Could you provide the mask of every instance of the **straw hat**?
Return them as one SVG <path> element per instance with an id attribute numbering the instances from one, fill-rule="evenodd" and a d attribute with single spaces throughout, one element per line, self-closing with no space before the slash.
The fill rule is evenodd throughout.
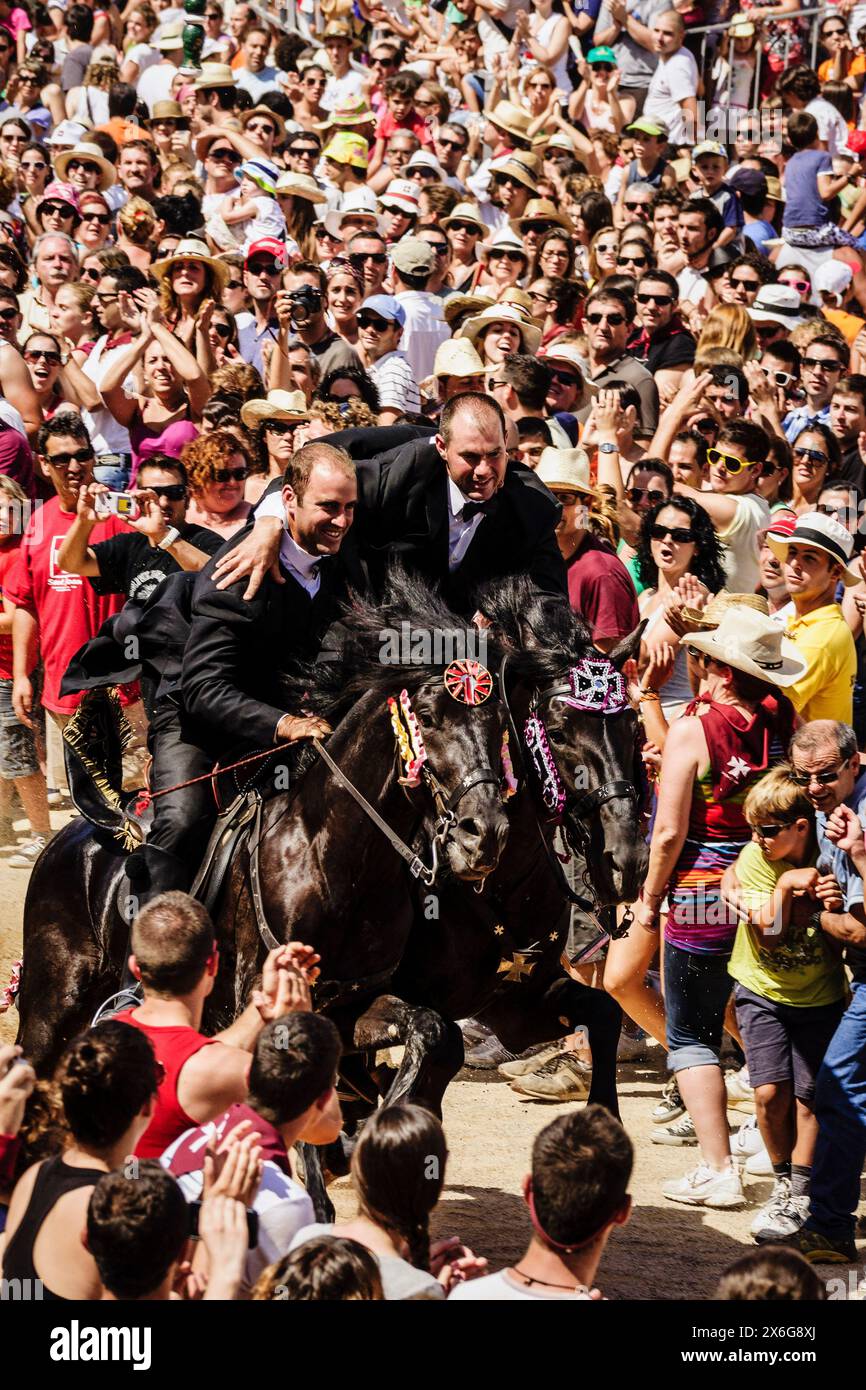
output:
<path id="1" fill-rule="evenodd" d="M 517 153 L 512 153 L 499 159 L 492 161 L 489 167 L 492 181 L 498 175 L 508 175 L 536 194 L 540 169 L 538 157 L 534 154 L 521 152 Z"/>
<path id="2" fill-rule="evenodd" d="M 237 87 L 237 78 L 232 68 L 226 64 L 204 62 L 199 73 L 195 79 L 193 85 L 196 91 L 218 88 Z"/>
<path id="3" fill-rule="evenodd" d="M 502 100 L 493 108 L 484 113 L 487 119 L 498 128 L 521 140 L 529 140 L 528 131 L 531 116 L 525 110 L 508 100 Z"/>
<path id="4" fill-rule="evenodd" d="M 204 243 L 194 237 L 181 240 L 176 249 L 171 255 L 151 265 L 150 272 L 154 277 L 161 281 L 178 261 L 192 260 L 200 262 L 210 267 L 224 289 L 229 277 L 229 269 L 225 262 L 212 256 Z"/>
<path id="5" fill-rule="evenodd" d="M 590 482 L 590 460 L 585 450 L 579 447 L 564 449 L 546 447 L 542 453 L 535 474 L 551 491 L 576 491 L 594 498 L 597 494 Z"/>
<path id="6" fill-rule="evenodd" d="M 87 142 L 77 144 L 70 150 L 63 151 L 55 156 L 54 163 L 57 178 L 61 181 L 66 181 L 68 164 L 73 160 L 84 160 L 98 166 L 100 171 L 99 190 L 102 191 L 114 185 L 116 180 L 116 167 L 106 159 L 101 148 L 97 145 Z"/>
<path id="7" fill-rule="evenodd" d="M 724 614 L 731 608 L 746 607 L 765 616 L 769 617 L 769 606 L 766 597 L 753 593 L 735 593 L 722 589 L 708 601 L 704 609 L 699 612 L 695 610 L 687 610 L 692 628 L 697 631 L 709 631 L 718 627 Z"/>
<path id="8" fill-rule="evenodd" d="M 741 604 L 729 606 L 715 630 L 686 634 L 679 642 L 707 654 L 717 661 L 780 688 L 789 687 L 802 678 L 809 664 L 795 646 L 784 634 L 782 628 L 769 617 Z"/>
<path id="9" fill-rule="evenodd" d="M 433 377 L 438 378 L 450 376 L 464 377 L 483 376 L 485 369 L 483 363 L 474 346 L 465 338 L 451 338 L 441 343 L 436 352 L 434 364 Z"/>
<path id="10" fill-rule="evenodd" d="M 525 235 L 531 222 L 546 221 L 561 228 L 572 236 L 574 232 L 574 226 L 567 214 L 558 209 L 554 203 L 548 199 L 541 198 L 530 200 L 527 204 L 524 214 L 510 225 L 521 235 Z"/>
<path id="11" fill-rule="evenodd" d="M 790 535 L 784 536 L 769 530 L 766 536 L 766 543 L 776 557 L 783 563 L 786 559 L 789 545 L 795 544 L 823 551 L 844 567 L 842 578 L 846 587 L 852 587 L 863 582 L 861 573 L 849 565 L 853 553 L 854 541 L 852 536 L 840 522 L 833 517 L 817 512 L 800 514 Z"/>
<path id="12" fill-rule="evenodd" d="M 478 314 L 466 320 L 454 336 L 468 339 L 475 347 L 479 338 L 492 323 L 513 323 L 519 328 L 522 340 L 522 351 L 535 356 L 541 341 L 542 331 L 528 320 L 526 316 L 515 306 L 510 304 L 500 305 L 494 303 Z"/>
<path id="13" fill-rule="evenodd" d="M 304 422 L 310 418 L 303 392 L 299 391 L 271 390 L 264 399 L 254 399 L 245 403 L 241 410 L 241 419 L 244 425 L 251 428 L 268 419 Z"/>
<path id="14" fill-rule="evenodd" d="M 467 202 L 461 202 L 456 205 L 450 215 L 442 220 L 441 227 L 446 230 L 456 221 L 470 222 L 477 226 L 482 233 L 488 230 L 477 205 Z"/>
<path id="15" fill-rule="evenodd" d="M 555 340 L 539 355 L 539 360 L 546 365 L 562 364 L 577 375 L 583 384 L 581 395 L 575 408 L 579 410 L 589 405 L 598 393 L 599 387 L 588 379 L 584 362 L 576 346 L 568 343 L 563 344 Z"/>
<path id="16" fill-rule="evenodd" d="M 163 25 L 159 37 L 154 42 L 159 51 L 164 53 L 172 51 L 177 51 L 183 48 L 182 36 L 184 25 L 184 20 L 176 20 Z"/>
<path id="17" fill-rule="evenodd" d="M 442 314 L 447 324 L 452 328 L 452 332 L 456 332 L 468 318 L 493 305 L 495 301 L 492 295 L 481 293 L 457 293 L 448 296 L 442 303 Z"/>
<path id="18" fill-rule="evenodd" d="M 240 117 L 241 126 L 245 131 L 249 122 L 255 117 L 265 117 L 273 122 L 277 132 L 277 142 L 284 141 L 286 134 L 286 124 L 283 117 L 266 105 L 257 105 L 242 113 Z"/>
<path id="19" fill-rule="evenodd" d="M 359 125 L 375 124 L 377 120 L 376 114 L 369 106 L 365 98 L 359 95 L 354 95 L 345 98 L 329 111 L 325 120 L 313 123 L 314 130 L 327 131 L 333 126 L 344 128 Z"/>
<path id="20" fill-rule="evenodd" d="M 189 120 L 184 113 L 182 108 L 178 102 L 173 100 L 164 100 L 154 103 L 150 117 L 146 124 L 151 125 L 156 121 L 173 119 L 181 128 L 189 128 Z"/>
<path id="21" fill-rule="evenodd" d="M 478 256 L 483 264 L 487 264 L 491 251 L 511 251 L 520 254 L 528 264 L 529 254 L 522 240 L 509 226 L 505 226 L 495 233 L 490 240 L 478 246 Z"/>
<path id="22" fill-rule="evenodd" d="M 532 300 L 528 292 L 515 285 L 507 287 L 496 301 L 500 304 L 511 304 L 523 311 L 528 318 L 532 318 Z"/>
<path id="23" fill-rule="evenodd" d="M 314 204 L 326 203 L 327 195 L 321 190 L 313 177 L 291 171 L 286 171 L 280 174 L 275 186 L 277 196 L 288 194 L 302 198 Z"/>
<path id="24" fill-rule="evenodd" d="M 325 40 L 332 37 L 345 39 L 354 46 L 361 46 L 360 41 L 356 37 L 350 24 L 336 19 L 327 22 L 324 29 L 319 33 L 312 35 L 314 42 L 324 44 Z"/>

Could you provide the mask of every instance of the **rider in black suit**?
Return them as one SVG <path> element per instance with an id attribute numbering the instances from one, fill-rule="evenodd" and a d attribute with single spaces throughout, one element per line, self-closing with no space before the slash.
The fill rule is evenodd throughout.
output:
<path id="1" fill-rule="evenodd" d="M 439 586 L 454 610 L 471 615 L 475 608 L 474 595 L 477 585 L 511 575 L 528 575 L 543 592 L 566 594 L 566 574 L 555 536 L 561 506 L 529 469 L 505 461 L 505 419 L 495 400 L 468 392 L 451 400 L 445 407 L 436 439 L 416 428 L 415 437 L 407 439 L 408 426 L 344 431 L 327 439 L 347 449 L 358 463 L 359 503 L 353 540 L 367 565 L 373 587 L 379 589 L 391 558 Z M 253 574 L 255 581 L 274 560 L 281 530 L 276 484 L 272 484 L 256 512 L 256 524 L 231 555 L 219 556 L 216 571 L 221 583 Z M 478 459 L 479 439 L 466 433 L 476 422 L 485 428 L 487 457 Z M 457 514 L 468 503 L 472 509 L 479 501 L 484 508 L 466 535 L 470 519 Z M 476 463 L 467 467 L 469 453 Z"/>

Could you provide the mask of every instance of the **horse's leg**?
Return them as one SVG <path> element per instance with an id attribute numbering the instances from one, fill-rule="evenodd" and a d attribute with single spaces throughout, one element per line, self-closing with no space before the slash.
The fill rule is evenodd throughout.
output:
<path id="1" fill-rule="evenodd" d="M 321 1155 L 318 1146 L 303 1141 L 295 1146 L 303 1167 L 303 1178 L 306 1191 L 311 1200 L 317 1221 L 330 1224 L 335 1220 L 335 1209 L 328 1195 L 324 1177 Z"/>
<path id="2" fill-rule="evenodd" d="M 463 1041 L 459 1028 L 430 1009 L 409 1005 L 391 994 L 377 998 L 355 1025 L 354 1042 L 359 1048 L 370 1051 L 403 1044 L 404 1056 L 384 1100 L 386 1105 L 406 1098 L 425 1107 L 441 1118 L 442 1100 L 448 1085 L 463 1064 Z"/>

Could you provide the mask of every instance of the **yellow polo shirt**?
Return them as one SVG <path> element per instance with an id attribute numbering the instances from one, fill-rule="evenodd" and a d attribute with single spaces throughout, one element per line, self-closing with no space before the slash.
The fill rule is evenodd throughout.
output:
<path id="1" fill-rule="evenodd" d="M 784 691 L 805 723 L 820 718 L 853 724 L 853 691 L 857 664 L 854 640 L 838 603 L 832 603 L 803 616 L 795 615 L 788 620 L 786 634 L 809 664 L 802 678 Z"/>

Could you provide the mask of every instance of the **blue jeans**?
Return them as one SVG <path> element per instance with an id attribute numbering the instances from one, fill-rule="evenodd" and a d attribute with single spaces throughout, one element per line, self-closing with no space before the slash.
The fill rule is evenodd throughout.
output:
<path id="1" fill-rule="evenodd" d="M 860 1178 L 866 1156 L 866 983 L 852 985 L 853 998 L 830 1043 L 817 1077 L 814 1106 L 819 1132 L 812 1169 L 810 1211 L 807 1226 L 825 1235 L 844 1240 L 854 1240 L 855 1215 L 860 1195 Z"/>
<path id="2" fill-rule="evenodd" d="M 94 481 L 108 486 L 112 491 L 121 492 L 128 490 L 131 474 L 131 458 L 127 455 L 102 455 L 97 457 L 93 472 Z"/>
<path id="3" fill-rule="evenodd" d="M 668 1047 L 667 1068 L 674 1073 L 692 1067 L 720 1064 L 720 1058 L 725 1010 L 734 984 L 728 972 L 728 955 L 714 955 L 689 952 L 666 941 L 664 948 L 664 975 L 666 1034 Z"/>

